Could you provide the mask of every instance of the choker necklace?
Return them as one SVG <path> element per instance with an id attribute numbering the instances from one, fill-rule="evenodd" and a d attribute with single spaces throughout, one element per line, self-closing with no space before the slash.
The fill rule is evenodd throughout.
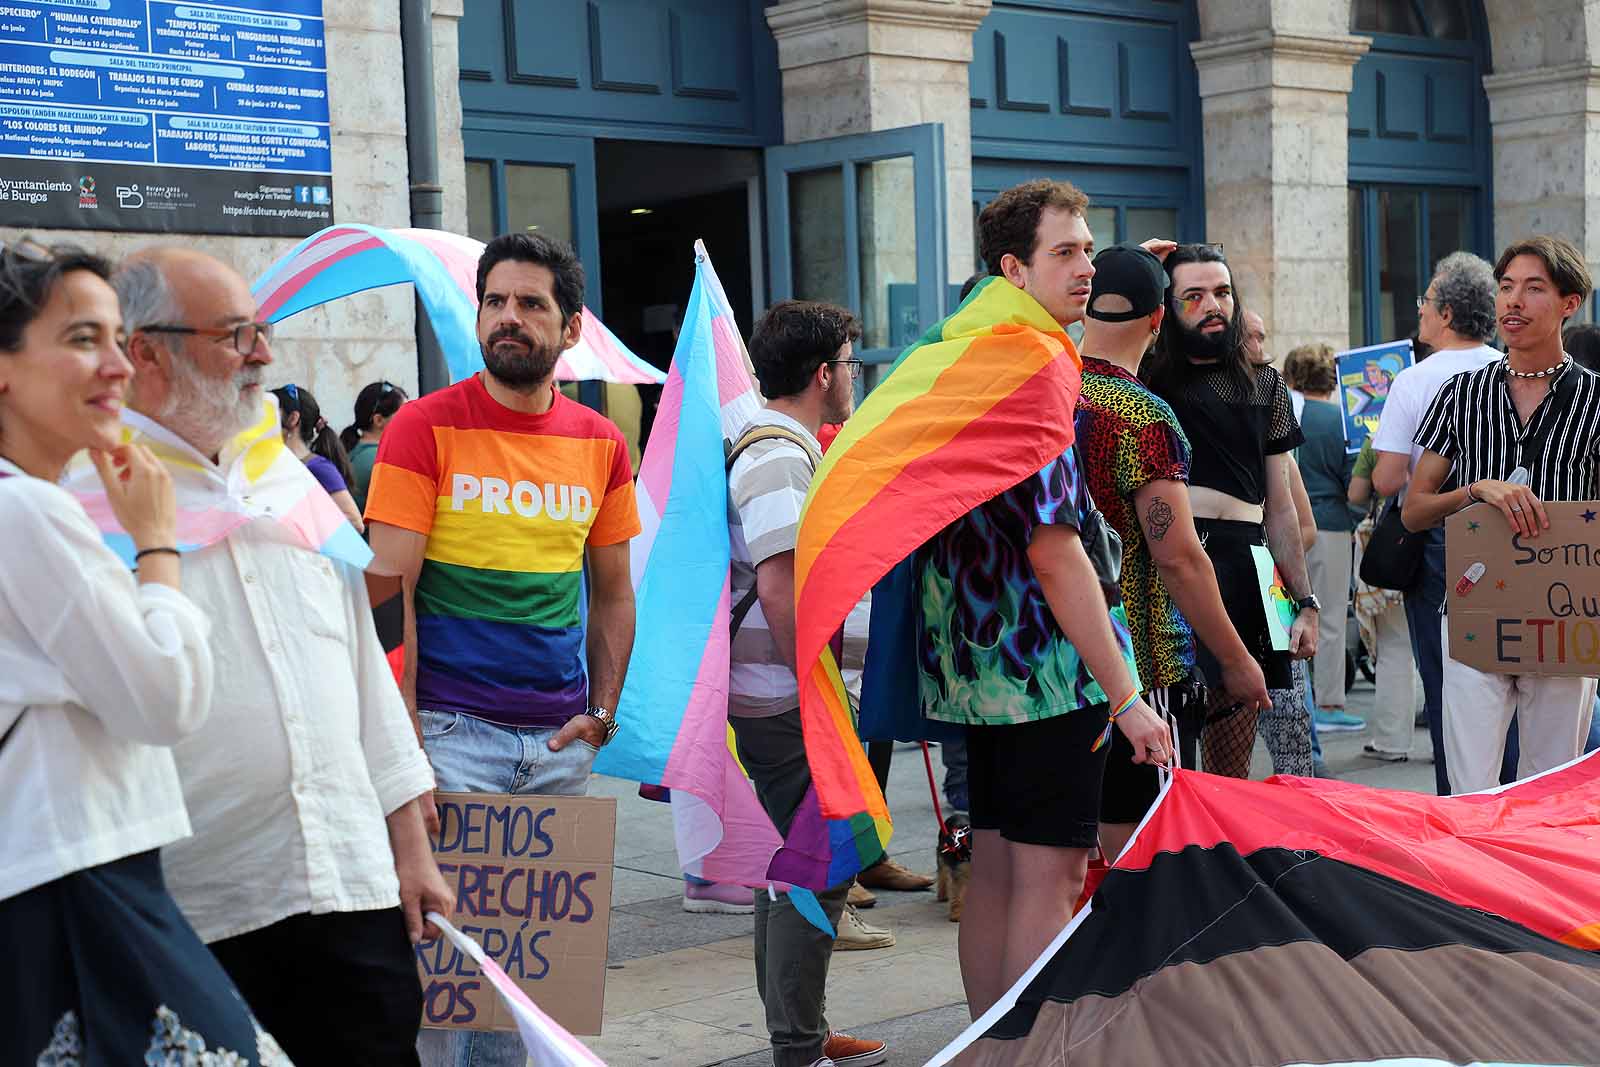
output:
<path id="1" fill-rule="evenodd" d="M 1512 368 L 1508 356 L 1505 361 L 1505 372 L 1512 377 L 1522 379 L 1539 379 L 1549 377 L 1559 372 L 1572 362 L 1571 356 L 1564 353 L 1562 359 L 1556 364 L 1541 370 L 1532 372 L 1519 371 Z"/>

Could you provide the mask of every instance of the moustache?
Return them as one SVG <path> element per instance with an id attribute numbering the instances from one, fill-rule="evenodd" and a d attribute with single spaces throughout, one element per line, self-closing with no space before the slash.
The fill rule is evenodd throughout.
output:
<path id="1" fill-rule="evenodd" d="M 512 327 L 503 327 L 491 333 L 487 343 L 491 346 L 503 340 L 513 340 L 527 347 L 532 347 L 532 339 L 519 329 Z"/>

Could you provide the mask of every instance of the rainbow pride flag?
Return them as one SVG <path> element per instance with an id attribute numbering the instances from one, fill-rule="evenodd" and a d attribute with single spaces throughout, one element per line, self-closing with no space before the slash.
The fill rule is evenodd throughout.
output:
<path id="1" fill-rule="evenodd" d="M 857 738 L 832 641 L 856 602 L 888 573 L 952 521 L 1043 468 L 1070 447 L 1082 362 L 1068 337 L 1037 301 L 1001 278 L 983 281 L 956 312 L 933 327 L 901 356 L 890 376 L 868 396 L 828 451 L 806 502 L 796 550 L 797 641 L 802 719 L 814 783 L 772 868 L 774 877 L 808 886 L 836 885 L 881 856 L 892 830 L 886 805 Z"/>
<path id="2" fill-rule="evenodd" d="M 727 746 L 727 714 L 730 643 L 729 541 L 723 440 L 737 435 L 761 407 L 744 347 L 725 294 L 703 244 L 695 242 L 696 277 L 650 439 L 641 461 L 636 491 L 642 531 L 631 543 L 638 632 L 671 638 L 636 643 L 617 711 L 623 728 L 595 759 L 595 771 L 670 788 L 680 860 L 688 871 L 719 882 L 750 885 L 768 884 L 767 866 L 782 841 Z"/>
<path id="3" fill-rule="evenodd" d="M 186 553 L 221 541 L 235 529 L 258 518 L 269 518 L 286 541 L 364 570 L 373 553 L 342 512 L 282 440 L 276 396 L 266 392 L 260 420 L 226 444 L 215 464 L 166 428 L 136 413 L 124 411 L 123 441 L 148 446 L 172 475 L 177 499 L 177 548 Z M 69 466 L 62 485 L 77 497 L 100 530 L 105 541 L 131 568 L 134 564 L 135 544 L 117 522 L 98 474 L 86 453 L 80 453 Z"/>

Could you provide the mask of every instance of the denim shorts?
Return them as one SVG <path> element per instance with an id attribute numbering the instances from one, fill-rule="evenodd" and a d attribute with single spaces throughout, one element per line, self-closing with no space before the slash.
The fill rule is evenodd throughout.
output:
<path id="1" fill-rule="evenodd" d="M 585 795 L 597 749 L 585 740 L 575 739 L 558 752 L 549 750 L 547 742 L 557 734 L 558 728 L 514 727 L 501 725 L 460 712 L 419 709 L 424 748 L 433 768 L 440 792 L 481 792 L 511 794 Z"/>

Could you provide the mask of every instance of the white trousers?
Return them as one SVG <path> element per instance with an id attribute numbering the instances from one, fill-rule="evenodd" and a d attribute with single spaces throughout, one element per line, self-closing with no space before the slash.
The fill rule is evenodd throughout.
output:
<path id="1" fill-rule="evenodd" d="M 1343 709 L 1345 705 L 1346 647 L 1347 619 L 1353 563 L 1353 535 L 1349 532 L 1318 530 L 1315 543 L 1305 556 L 1313 591 L 1321 605 L 1317 650 L 1313 662 L 1314 691 L 1318 707 Z"/>
<path id="2" fill-rule="evenodd" d="M 1391 606 L 1374 620 L 1377 646 L 1374 652 L 1376 660 L 1374 709 L 1368 717 L 1372 746 L 1384 751 L 1409 754 L 1413 735 L 1419 681 L 1416 670 L 1404 605 L 1398 603 Z"/>
<path id="3" fill-rule="evenodd" d="M 1448 620 L 1442 620 L 1444 645 L 1442 698 L 1445 753 L 1452 793 L 1459 794 L 1498 786 L 1507 730 L 1514 712 L 1517 716 L 1520 753 L 1517 775 L 1519 780 L 1568 762 L 1582 753 L 1593 713 L 1597 682 L 1595 678 L 1494 674 L 1482 672 L 1458 662 L 1449 656 Z"/>

